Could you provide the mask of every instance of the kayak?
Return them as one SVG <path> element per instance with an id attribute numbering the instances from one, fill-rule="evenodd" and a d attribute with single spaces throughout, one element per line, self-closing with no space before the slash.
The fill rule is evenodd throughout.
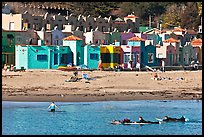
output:
<path id="1" fill-rule="evenodd" d="M 123 123 L 119 121 L 115 120 L 114 120 L 110 123 L 115 125 L 119 124 L 128 125 L 133 125 L 137 124 L 141 125 L 146 124 L 161 124 L 161 122 L 157 122 L 147 123 L 133 122 L 127 123 Z"/>

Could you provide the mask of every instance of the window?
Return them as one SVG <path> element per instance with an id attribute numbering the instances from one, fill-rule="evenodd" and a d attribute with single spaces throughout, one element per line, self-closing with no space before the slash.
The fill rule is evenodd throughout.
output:
<path id="1" fill-rule="evenodd" d="M 54 56 L 54 65 L 57 65 L 58 63 L 58 54 L 55 53 Z"/>
<path id="2" fill-rule="evenodd" d="M 130 59 L 130 54 L 124 54 L 124 63 L 128 63 Z"/>
<path id="3" fill-rule="evenodd" d="M 94 60 L 98 60 L 99 58 L 98 54 L 92 53 L 90 55 L 90 59 Z"/>
<path id="4" fill-rule="evenodd" d="M 8 44 L 11 45 L 12 43 L 12 41 L 14 37 L 12 34 L 8 34 L 7 36 Z"/>
<path id="5" fill-rule="evenodd" d="M 9 25 L 9 30 L 14 30 L 14 22 L 10 22 Z"/>
<path id="6" fill-rule="evenodd" d="M 28 27 L 26 28 L 30 28 L 30 24 L 28 22 Z"/>
<path id="7" fill-rule="evenodd" d="M 111 61 L 111 57 L 109 53 L 102 53 L 101 55 L 101 59 L 103 63 L 110 63 Z"/>
<path id="8" fill-rule="evenodd" d="M 105 32 L 105 28 L 106 30 L 105 26 L 102 26 L 102 32 Z"/>
<path id="9" fill-rule="evenodd" d="M 47 55 L 37 55 L 37 60 L 40 61 L 47 61 Z"/>
<path id="10" fill-rule="evenodd" d="M 126 40 L 123 40 L 122 43 L 122 45 L 126 45 L 127 44 Z"/>
<path id="11" fill-rule="evenodd" d="M 7 34 L 7 38 L 9 39 L 13 39 L 15 37 L 11 34 Z"/>
<path id="12" fill-rule="evenodd" d="M 83 26 L 80 26 L 80 31 L 83 31 Z"/>
<path id="13" fill-rule="evenodd" d="M 158 58 L 163 58 L 163 54 L 162 53 L 158 53 Z"/>
<path id="14" fill-rule="evenodd" d="M 68 55 L 66 54 L 62 54 L 61 60 L 61 64 L 68 64 Z"/>
<path id="15" fill-rule="evenodd" d="M 130 53 L 125 53 L 124 56 L 124 63 L 127 63 L 131 60 L 135 60 L 135 54 L 132 53 L 131 55 L 132 57 L 130 59 Z"/>
<path id="16" fill-rule="evenodd" d="M 148 53 L 148 63 L 153 63 L 154 61 L 154 54 L 152 53 Z"/>
<path id="17" fill-rule="evenodd" d="M 51 25 L 49 24 L 47 24 L 46 27 L 47 30 L 51 30 Z"/>
<path id="18" fill-rule="evenodd" d="M 93 26 L 89 26 L 89 31 L 91 31 L 92 27 Z"/>

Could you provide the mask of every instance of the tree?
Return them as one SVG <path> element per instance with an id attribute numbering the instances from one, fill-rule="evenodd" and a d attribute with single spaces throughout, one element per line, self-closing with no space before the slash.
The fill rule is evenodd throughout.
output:
<path id="1" fill-rule="evenodd" d="M 161 25 L 165 28 L 166 28 L 170 26 L 180 26 L 181 24 L 181 16 L 184 11 L 185 7 L 185 5 L 183 4 L 180 6 L 176 5 L 178 4 L 173 4 L 169 6 L 168 6 L 165 13 L 162 15 L 163 24 Z"/>
<path id="2" fill-rule="evenodd" d="M 200 23 L 200 19 L 199 12 L 198 8 L 195 2 L 188 2 L 186 7 L 184 11 L 181 15 L 181 27 L 191 29 L 197 29 Z"/>

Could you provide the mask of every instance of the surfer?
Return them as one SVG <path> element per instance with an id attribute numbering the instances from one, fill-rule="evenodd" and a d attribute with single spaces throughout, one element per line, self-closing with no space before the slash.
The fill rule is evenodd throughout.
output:
<path id="1" fill-rule="evenodd" d="M 180 118 L 173 118 L 166 116 L 165 116 L 163 120 L 163 121 L 168 122 L 185 122 L 185 117 L 183 116 Z"/>
<path id="2" fill-rule="evenodd" d="M 51 112 L 54 112 L 55 111 L 55 107 L 56 108 L 60 109 L 56 106 L 58 105 L 53 104 L 55 103 L 53 102 L 48 106 L 48 110 L 49 108 Z"/>
<path id="3" fill-rule="evenodd" d="M 139 120 L 137 123 L 146 123 L 155 124 L 159 124 L 159 122 L 155 122 L 149 121 L 144 120 L 140 115 Z"/>

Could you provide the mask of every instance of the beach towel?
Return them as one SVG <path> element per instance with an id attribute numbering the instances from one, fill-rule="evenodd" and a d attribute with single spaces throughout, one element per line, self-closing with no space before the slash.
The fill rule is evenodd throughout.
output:
<path id="1" fill-rule="evenodd" d="M 88 74 L 82 74 L 82 78 L 84 78 L 86 80 L 95 80 L 95 78 L 90 78 L 89 79 Z"/>

